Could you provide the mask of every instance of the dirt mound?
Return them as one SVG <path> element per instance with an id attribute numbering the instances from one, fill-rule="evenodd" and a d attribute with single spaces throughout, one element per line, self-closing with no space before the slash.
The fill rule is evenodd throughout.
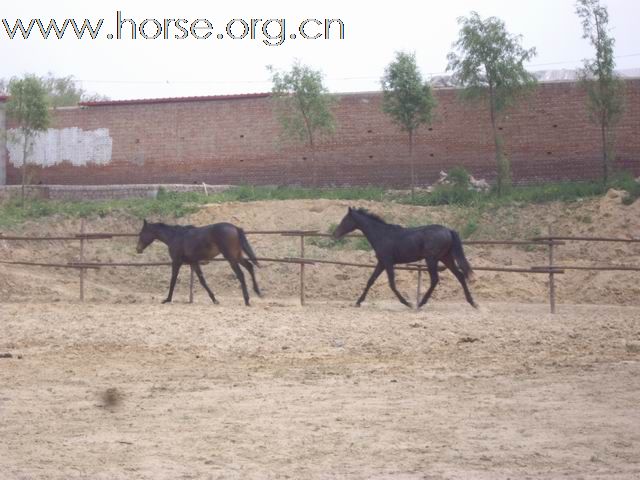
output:
<path id="1" fill-rule="evenodd" d="M 190 223 L 200 225 L 228 220 L 248 230 L 282 230 L 293 229 L 327 231 L 341 220 L 348 206 L 365 207 L 391 222 L 405 225 L 444 224 L 469 235 L 469 239 L 523 239 L 547 234 L 550 224 L 555 235 L 605 236 L 623 238 L 640 238 L 640 201 L 624 206 L 622 192 L 611 191 L 602 198 L 566 203 L 504 207 L 483 212 L 469 208 L 449 207 L 425 207 L 365 201 L 303 200 L 249 202 L 206 205 L 193 215 L 177 220 L 156 218 L 169 223 Z M 148 268 L 108 268 L 87 272 L 87 300 L 113 302 L 159 301 L 167 293 L 169 267 Z M 13 301 L 38 301 L 75 300 L 78 295 L 78 272 L 66 269 L 53 269 L 0 265 L 0 297 Z M 640 304 L 640 291 L 637 272 L 601 272 L 569 271 L 557 280 L 559 301 L 569 303 Z M 479 271 L 471 288 L 479 304 L 484 300 L 534 302 L 544 301 L 547 294 L 547 275 L 498 273 Z M 371 269 L 323 265 L 306 268 L 306 295 L 312 299 L 339 299 L 353 303 L 364 287 Z M 562 265 L 640 265 L 640 244 L 575 242 L 557 248 L 556 262 Z M 473 266 L 534 266 L 548 264 L 547 248 L 467 245 L 466 252 Z M 12 242 L 0 240 L 0 259 L 67 262 L 79 260 L 79 242 Z M 142 256 L 135 255 L 135 238 L 123 238 L 110 241 L 100 240 L 88 242 L 84 259 L 104 262 L 167 261 L 168 257 L 165 245 L 153 244 Z M 305 256 L 312 258 L 364 263 L 375 263 L 374 256 L 363 241 L 352 240 L 338 247 L 327 239 L 308 238 L 305 245 Z M 262 289 L 269 298 L 290 298 L 298 295 L 299 265 L 266 263 L 256 272 Z M 296 257 L 300 255 L 300 238 L 275 235 L 250 235 L 250 242 L 259 257 Z M 4 234 L 68 234 L 80 231 L 80 220 L 54 217 L 23 225 Z M 240 294 L 237 281 L 226 263 L 216 262 L 204 267 L 205 275 L 217 296 L 236 296 Z M 87 232 L 138 232 L 141 222 L 130 215 L 89 218 L 86 226 Z M 464 301 L 460 287 L 451 274 L 445 272 L 433 298 Z M 416 273 L 398 272 L 398 288 L 412 299 L 416 297 Z M 393 298 L 382 275 L 369 294 L 372 300 Z M 189 274 L 186 267 L 179 278 L 175 299 L 186 300 Z M 196 296 L 205 295 L 198 286 Z"/>

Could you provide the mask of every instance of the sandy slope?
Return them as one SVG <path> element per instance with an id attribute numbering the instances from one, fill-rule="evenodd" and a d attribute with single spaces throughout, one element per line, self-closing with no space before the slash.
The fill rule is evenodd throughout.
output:
<path id="1" fill-rule="evenodd" d="M 392 222 L 411 225 L 439 222 L 462 231 L 471 219 L 479 228 L 470 239 L 523 239 L 546 233 L 550 223 L 558 235 L 610 236 L 624 238 L 640 238 L 640 200 L 629 206 L 623 205 L 615 191 L 605 198 L 567 204 L 561 203 L 506 208 L 484 212 L 479 218 L 471 218 L 470 210 L 442 207 L 416 207 L 391 203 L 357 202 Z M 351 202 L 322 200 L 238 203 L 205 206 L 196 214 L 177 221 L 199 225 L 229 220 L 250 230 L 298 229 L 326 231 L 340 221 Z M 166 294 L 169 277 L 169 267 L 140 269 L 105 269 L 87 274 L 87 297 L 92 301 L 125 302 L 159 300 Z M 640 305 L 640 283 L 636 272 L 581 272 L 571 271 L 558 279 L 558 302 Z M 69 301 L 78 298 L 78 273 L 67 269 L 58 271 L 0 265 L 0 298 L 13 301 Z M 488 301 L 544 302 L 547 296 L 547 276 L 480 272 L 472 289 L 479 302 Z M 307 297 L 314 299 L 340 299 L 354 302 L 366 283 L 371 270 L 321 265 L 307 268 Z M 605 264 L 640 265 L 640 244 L 590 243 L 575 243 L 557 248 L 556 262 L 576 265 Z M 474 266 L 519 266 L 546 265 L 547 249 L 541 248 L 467 246 L 467 254 Z M 0 240 L 0 257 L 36 261 L 69 261 L 78 259 L 78 245 L 61 242 L 15 243 Z M 164 245 L 153 245 L 141 256 L 134 253 L 135 239 L 123 239 L 114 241 L 93 241 L 87 246 L 86 259 L 100 261 L 166 261 L 168 257 Z M 290 298 L 297 295 L 299 266 L 265 263 L 258 273 L 259 282 L 269 298 Z M 307 257 L 365 263 L 374 261 L 373 253 L 356 249 L 353 244 L 341 249 L 327 247 L 327 241 L 308 239 L 306 245 Z M 299 256 L 299 239 L 286 237 L 252 235 L 249 240 L 260 257 Z M 238 284 L 227 264 L 206 265 L 205 274 L 215 293 L 240 295 Z M 79 221 L 53 218 L 42 222 L 31 222 L 14 232 L 25 234 L 66 234 L 79 231 Z M 141 226 L 139 220 L 121 216 L 89 219 L 87 230 L 91 232 L 137 232 Z M 460 288 L 451 273 L 445 273 L 441 284 L 435 292 L 434 300 L 463 300 Z M 416 274 L 399 273 L 398 285 L 411 299 L 415 298 Z M 370 293 L 372 299 L 392 299 L 383 275 Z M 186 268 L 176 291 L 178 300 L 186 298 L 188 274 Z M 199 287 L 195 295 L 205 295 Z M 172 219 L 154 219 L 172 223 Z"/>

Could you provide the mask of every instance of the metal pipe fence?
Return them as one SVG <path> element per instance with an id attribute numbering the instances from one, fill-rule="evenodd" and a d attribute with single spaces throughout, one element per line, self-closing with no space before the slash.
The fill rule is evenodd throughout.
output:
<path id="1" fill-rule="evenodd" d="M 640 271 L 639 266 L 607 265 L 559 265 L 555 263 L 556 247 L 564 245 L 568 242 L 579 241 L 639 243 L 640 239 L 588 237 L 554 236 L 549 229 L 549 235 L 525 240 L 482 240 L 464 241 L 463 245 L 508 246 L 529 246 L 546 247 L 548 254 L 548 264 L 525 267 L 487 267 L 477 266 L 472 269 L 478 271 L 529 274 L 545 274 L 549 276 L 549 301 L 551 314 L 556 312 L 555 275 L 564 273 L 569 270 L 598 271 Z M 0 240 L 13 242 L 64 241 L 79 241 L 79 261 L 65 263 L 0 260 L 0 264 L 50 268 L 70 268 L 79 270 L 79 299 L 84 302 L 85 292 L 85 270 L 98 270 L 102 268 L 125 268 L 170 266 L 172 262 L 91 262 L 85 260 L 85 245 L 87 241 L 110 240 L 118 238 L 137 237 L 138 233 L 85 233 L 85 221 L 81 221 L 81 233 L 57 236 L 21 236 L 0 234 Z M 305 257 L 305 239 L 309 237 L 328 237 L 332 235 L 312 230 L 247 230 L 246 235 L 276 235 L 284 237 L 299 237 L 299 256 L 282 258 L 258 257 L 258 261 L 265 262 L 295 264 L 299 265 L 299 293 L 301 306 L 305 304 L 305 266 L 330 265 L 373 269 L 376 264 L 338 261 L 309 258 Z M 417 276 L 416 298 L 419 299 L 421 294 L 422 273 L 428 271 L 425 265 L 409 264 L 404 266 L 395 266 L 399 270 L 416 272 Z M 192 270 L 189 285 L 189 298 L 192 303 L 194 283 Z M 350 234 L 346 238 L 364 238 L 359 234 Z M 221 258 L 210 261 L 226 261 Z"/>

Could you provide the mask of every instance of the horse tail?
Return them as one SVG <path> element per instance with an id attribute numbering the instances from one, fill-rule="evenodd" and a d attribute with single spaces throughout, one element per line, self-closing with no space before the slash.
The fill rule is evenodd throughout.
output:
<path id="1" fill-rule="evenodd" d="M 463 272 L 466 279 L 473 279 L 473 271 L 468 261 L 465 256 L 463 248 L 461 239 L 458 233 L 454 230 L 450 230 L 453 239 L 452 252 L 454 259 L 458 266 Z"/>
<path id="2" fill-rule="evenodd" d="M 238 228 L 239 236 L 241 244 L 243 250 L 248 256 L 250 260 L 254 265 L 259 266 L 258 261 L 253 250 L 252 249 L 245 234 L 243 229 Z"/>

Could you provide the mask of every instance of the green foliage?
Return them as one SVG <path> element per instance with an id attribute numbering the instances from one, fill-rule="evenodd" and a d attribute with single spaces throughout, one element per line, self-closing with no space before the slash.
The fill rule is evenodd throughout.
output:
<path id="1" fill-rule="evenodd" d="M 370 251 L 373 249 L 368 240 L 364 237 L 360 237 L 352 240 L 353 244 L 353 249 L 355 250 L 366 251 Z"/>
<path id="2" fill-rule="evenodd" d="M 108 100 L 108 97 L 98 94 L 90 94 L 81 87 L 73 76 L 59 77 L 54 77 L 50 71 L 46 77 L 42 77 L 41 80 L 47 92 L 48 101 L 53 108 L 68 106 L 74 106 L 83 101 L 89 101 Z"/>
<path id="3" fill-rule="evenodd" d="M 618 189 L 626 191 L 629 195 L 623 199 L 623 204 L 629 205 L 636 201 L 640 196 L 640 183 L 634 179 L 634 178 L 629 172 L 614 172 L 610 180 L 608 185 Z"/>
<path id="4" fill-rule="evenodd" d="M 502 141 L 496 126 L 498 116 L 521 96 L 532 89 L 536 83 L 535 78 L 525 69 L 524 64 L 536 55 L 535 48 L 526 49 L 521 46 L 521 37 L 509 34 L 503 21 L 495 17 L 482 20 L 477 12 L 472 12 L 469 17 L 462 17 L 457 20 L 461 26 L 458 40 L 454 44 L 454 51 L 449 53 L 447 71 L 453 71 L 453 80 L 464 88 L 462 97 L 474 100 L 481 99 L 488 102 L 494 141 L 498 176 L 497 189 L 499 195 L 509 188 L 511 181 L 509 160 L 504 153 Z"/>
<path id="5" fill-rule="evenodd" d="M 38 77 L 31 75 L 26 75 L 23 79 L 13 78 L 9 84 L 9 99 L 6 106 L 6 113 L 18 126 L 21 138 L 14 138 L 13 141 L 22 143 L 22 191 L 21 196 L 23 204 L 25 199 L 25 186 L 27 182 L 27 176 L 28 156 L 33 146 L 36 134 L 46 130 L 50 123 L 49 107 L 46 97 L 46 89 Z"/>
<path id="6" fill-rule="evenodd" d="M 38 77 L 46 92 L 46 97 L 50 106 L 54 108 L 66 106 L 74 106 L 83 101 L 88 101 L 107 100 L 108 97 L 98 94 L 90 94 L 80 87 L 73 76 L 59 77 L 55 77 L 50 71 L 46 76 Z M 10 82 L 4 79 L 0 79 L 0 92 L 8 92 Z"/>
<path id="7" fill-rule="evenodd" d="M 267 67 L 271 75 L 271 79 L 273 84 L 272 91 L 276 104 L 276 109 L 285 134 L 290 137 L 308 144 L 313 149 L 318 134 L 331 134 L 335 129 L 335 120 L 331 111 L 334 99 L 323 84 L 321 72 L 312 69 L 295 61 L 290 71 L 286 72 L 278 72 L 272 66 Z"/>
<path id="8" fill-rule="evenodd" d="M 459 38 L 453 45 L 455 50 L 449 53 L 447 70 L 452 71 L 454 81 L 464 87 L 466 96 L 488 98 L 494 113 L 503 111 L 522 93 L 536 84 L 535 78 L 524 68 L 524 64 L 536 55 L 536 48 L 526 49 L 521 46 L 521 37 L 509 34 L 503 21 L 493 16 L 482 20 L 477 12 L 471 12 L 470 17 L 459 17 L 458 22 L 461 26 Z"/>
<path id="9" fill-rule="evenodd" d="M 339 188 L 311 188 L 280 186 L 249 186 L 245 185 L 232 188 L 220 193 L 207 197 L 210 202 L 241 201 L 276 200 L 301 199 L 323 199 L 346 200 L 366 200 L 379 201 L 383 200 L 386 191 L 380 187 L 361 187 Z"/>
<path id="10" fill-rule="evenodd" d="M 610 36 L 608 25 L 609 17 L 607 8 L 600 5 L 600 0 L 578 0 L 575 11 L 582 21 L 583 33 L 583 38 L 588 40 L 595 49 L 595 58 L 591 60 L 586 60 L 581 74 L 582 82 L 588 93 L 588 107 L 591 121 L 601 128 L 602 139 L 603 183 L 608 181 L 611 159 L 615 157 L 613 129 L 624 111 L 625 97 L 625 84 L 615 73 L 614 45 L 615 39 Z"/>
<path id="11" fill-rule="evenodd" d="M 447 174 L 447 178 L 455 187 L 468 189 L 470 186 L 470 175 L 468 171 L 463 167 L 452 167 Z"/>
<path id="12" fill-rule="evenodd" d="M 604 194 L 609 187 L 624 190 L 630 193 L 624 203 L 631 203 L 640 197 L 640 184 L 628 173 L 618 173 L 613 175 L 607 187 L 600 182 L 572 182 L 520 187 L 514 187 L 507 195 L 499 196 L 494 192 L 483 193 L 448 185 L 439 186 L 433 193 L 416 195 L 413 199 L 404 193 L 385 194 L 384 190 L 376 187 L 362 188 L 307 189 L 284 187 L 237 187 L 209 196 L 199 193 L 171 192 L 160 189 L 156 199 L 149 198 L 103 201 L 57 201 L 34 199 L 26 201 L 23 208 L 14 198 L 0 203 L 0 228 L 16 225 L 25 221 L 55 215 L 76 218 L 103 217 L 116 213 L 132 215 L 137 218 L 175 219 L 198 211 L 201 204 L 237 201 L 277 200 L 292 199 L 328 199 L 384 201 L 427 206 L 453 205 L 470 207 L 458 227 L 465 238 L 479 229 L 479 212 L 492 208 L 508 205 L 522 206 L 527 204 L 557 201 L 572 201 Z M 326 248 L 352 247 L 356 249 L 370 249 L 360 239 L 342 239 L 336 242 L 331 239 L 310 240 L 311 244 Z M 407 226 L 419 226 L 429 224 L 429 218 L 412 219 Z M 329 232 L 333 231 L 337 225 L 331 225 Z"/>
<path id="13" fill-rule="evenodd" d="M 477 231 L 479 227 L 478 221 L 480 221 L 476 218 L 470 218 L 466 223 L 460 232 L 460 236 L 461 235 L 463 239 L 467 239 Z"/>
<path id="14" fill-rule="evenodd" d="M 26 75 L 23 79 L 13 78 L 9 84 L 9 98 L 7 102 L 6 109 L 7 115 L 16 122 L 23 135 L 29 137 L 36 133 L 47 129 L 50 122 L 50 118 L 48 108 L 46 89 L 38 77 L 31 75 Z"/>
<path id="15" fill-rule="evenodd" d="M 430 124 L 433 117 L 433 111 L 436 105 L 429 83 L 423 80 L 416 63 L 415 54 L 410 54 L 403 52 L 397 52 L 395 60 L 387 66 L 385 73 L 381 81 L 383 93 L 382 109 L 387 114 L 398 124 L 402 131 L 413 133 L 421 124 Z"/>
<path id="16" fill-rule="evenodd" d="M 436 105 L 429 83 L 423 80 L 416 63 L 415 54 L 410 54 L 403 52 L 397 52 L 395 60 L 387 66 L 385 73 L 381 81 L 383 93 L 382 108 L 399 126 L 401 130 L 407 132 L 411 167 L 411 191 L 414 196 L 415 184 L 415 169 L 413 155 L 413 134 L 421 124 L 430 124 L 433 117 L 433 111 Z"/>

